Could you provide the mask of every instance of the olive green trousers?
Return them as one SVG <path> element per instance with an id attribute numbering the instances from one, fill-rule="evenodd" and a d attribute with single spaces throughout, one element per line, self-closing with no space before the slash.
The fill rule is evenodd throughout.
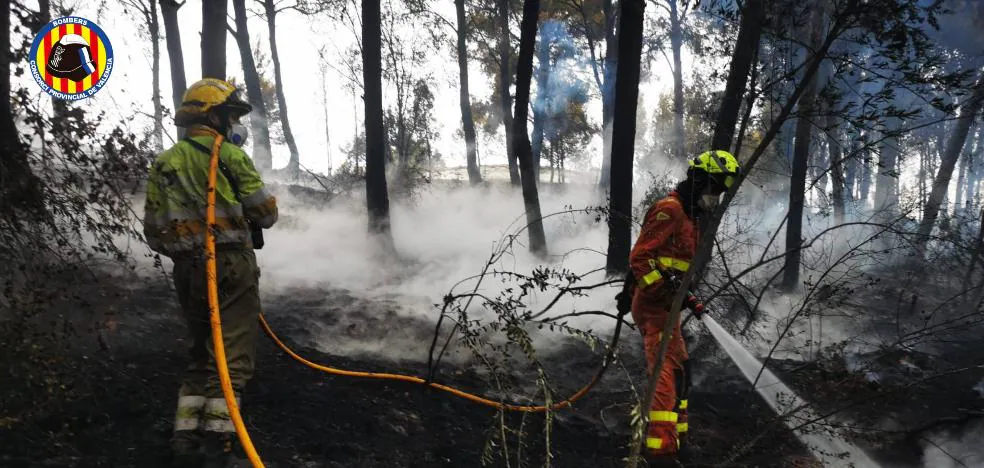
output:
<path id="1" fill-rule="evenodd" d="M 200 444 L 202 430 L 207 432 L 232 433 L 234 429 L 223 395 L 217 370 L 213 345 L 207 296 L 206 270 L 204 256 L 188 256 L 175 257 L 173 276 L 179 300 L 188 327 L 190 362 L 181 379 L 172 445 L 176 452 L 195 451 Z M 217 267 L 217 280 L 223 340 L 231 382 L 238 401 L 247 382 L 254 374 L 256 341 L 259 334 L 258 317 L 261 310 L 258 288 L 259 271 L 254 251 L 245 249 L 219 250 L 216 255 Z"/>

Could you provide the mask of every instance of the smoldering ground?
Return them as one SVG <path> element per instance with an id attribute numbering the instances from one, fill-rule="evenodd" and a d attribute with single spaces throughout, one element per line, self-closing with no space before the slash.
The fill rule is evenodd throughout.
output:
<path id="1" fill-rule="evenodd" d="M 267 247 L 258 253 L 264 309 L 276 331 L 297 348 L 314 353 L 322 362 L 366 370 L 408 369 L 416 374 L 425 361 L 444 295 L 472 291 L 486 262 L 510 235 L 519 233 L 512 249 L 492 266 L 491 271 L 528 273 L 543 262 L 527 253 L 520 194 L 496 186 L 445 188 L 436 183 L 407 202 L 394 202 L 391 208 L 396 255 L 379 255 L 377 243 L 366 235 L 364 204 L 359 190 L 324 203 L 293 194 L 283 186 L 273 185 L 281 205 L 281 222 L 267 233 Z M 880 350 L 856 327 L 892 314 L 887 309 L 877 314 L 829 301 L 821 307 L 830 315 L 841 309 L 850 320 L 825 319 L 822 331 L 818 329 L 816 312 L 793 317 L 795 310 L 808 299 L 809 292 L 783 293 L 769 290 L 759 308 L 756 332 L 745 337 L 744 343 L 761 356 L 768 355 L 784 321 L 794 321 L 774 364 L 783 371 L 829 354 L 845 341 L 866 342 L 865 346 L 845 355 L 845 360 Z M 578 284 L 596 284 L 605 280 L 602 270 L 607 242 L 607 225 L 594 210 L 582 210 L 599 204 L 593 187 L 558 189 L 545 185 L 541 198 L 544 213 L 562 213 L 547 219 L 546 228 L 551 257 L 545 262 L 583 275 Z M 725 224 L 724 241 L 746 246 L 728 258 L 735 270 L 751 266 L 763 255 L 781 249 L 764 241 L 782 225 L 782 208 L 763 209 L 769 199 L 745 193 Z M 573 390 L 589 378 L 603 351 L 561 332 L 531 329 L 536 347 L 561 394 Z M 514 366 L 512 383 L 505 389 L 486 388 L 488 374 L 465 347 L 452 340 L 451 351 L 442 362 L 442 382 L 463 384 L 473 390 L 523 401 L 537 398 L 538 388 L 529 366 Z M 756 398 L 706 337 L 695 354 L 701 391 L 744 392 L 751 400 Z M 635 331 L 624 330 L 622 356 L 631 371 L 612 370 L 598 389 L 600 398 L 631 405 L 631 385 L 641 385 L 641 346 Z M 148 336 L 133 327 L 180 333 L 176 308 L 167 290 L 156 294 L 165 299 L 145 308 L 142 315 L 123 318 L 120 330 L 132 330 L 131 340 Z M 612 312 L 617 285 L 595 288 L 583 296 L 563 296 L 552 310 L 557 313 L 598 310 Z M 823 269 L 847 249 L 851 239 L 870 235 L 872 227 L 836 230 L 810 248 L 820 252 L 811 268 Z M 149 282 L 167 288 L 168 261 L 159 269 L 134 248 L 141 276 L 129 279 L 134 295 L 145 295 Z M 790 384 L 824 409 L 844 395 L 817 391 L 811 373 L 788 374 Z M 899 285 L 881 266 L 858 258 L 837 267 L 841 283 L 858 279 L 846 273 L 859 268 Z M 589 316 L 570 319 L 571 326 L 592 331 L 603 341 L 608 339 L 614 321 L 606 317 Z M 713 303 L 721 321 L 744 324 L 742 305 L 723 297 Z M 898 363 L 877 368 L 870 364 L 851 366 L 841 376 L 900 373 Z M 515 284 L 490 274 L 478 288 L 492 298 Z M 536 311 L 555 297 L 551 292 L 536 291 L 525 300 L 525 307 Z M 468 310 L 475 319 L 491 321 L 496 315 L 477 301 Z M 900 418 L 895 410 L 869 426 L 883 431 Z M 773 270 L 769 266 L 749 275 L 747 284 L 763 284 Z M 626 426 L 608 410 L 603 426 L 622 431 Z M 950 429 L 941 436 L 959 445 L 965 432 Z M 811 223 L 806 234 L 816 234 L 830 226 L 827 221 Z M 861 288 L 858 294 L 873 298 L 891 291 Z M 119 330 L 106 338 L 110 346 L 122 346 Z M 906 427 L 919 424 L 932 416 L 923 414 L 906 421 Z M 720 285 L 714 266 L 709 291 Z M 879 454 L 898 447 L 873 445 Z M 453 321 L 446 322 L 441 339 L 445 339 Z M 571 373 L 571 364 L 577 364 L 579 373 Z M 848 418 L 866 416 L 848 412 Z"/>

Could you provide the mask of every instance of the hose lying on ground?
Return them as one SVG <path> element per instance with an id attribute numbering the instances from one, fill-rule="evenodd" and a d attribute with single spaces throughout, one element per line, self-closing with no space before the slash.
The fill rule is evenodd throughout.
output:
<path id="1" fill-rule="evenodd" d="M 426 385 L 432 388 L 447 392 L 470 401 L 503 410 L 534 413 L 559 410 L 566 408 L 587 394 L 600 379 L 613 359 L 621 329 L 623 321 L 618 319 L 607 354 L 600 369 L 587 384 L 567 399 L 548 406 L 544 405 L 519 405 L 500 402 L 476 395 L 448 386 L 426 380 L 420 377 L 400 374 L 351 371 L 318 364 L 304 358 L 286 346 L 272 330 L 265 318 L 261 314 L 259 318 L 264 331 L 279 348 L 292 358 L 310 368 L 334 375 L 375 379 L 399 381 Z"/>
<path id="2" fill-rule="evenodd" d="M 224 397 L 238 438 L 251 464 L 256 468 L 264 468 L 263 463 L 251 440 L 240 413 L 229 374 L 222 334 L 220 308 L 218 297 L 215 239 L 213 228 L 215 221 L 216 180 L 220 149 L 223 139 L 222 135 L 216 135 L 212 147 L 208 177 L 205 240 L 207 292 L 213 344 L 217 368 Z M 550 405 L 520 405 L 501 402 L 476 395 L 448 386 L 429 381 L 419 377 L 399 374 L 352 371 L 340 369 L 315 363 L 299 355 L 291 349 L 273 332 L 264 316 L 260 313 L 259 322 L 264 331 L 279 348 L 290 357 L 310 368 L 334 375 L 397 381 L 421 384 L 446 392 L 473 402 L 502 410 L 535 413 L 560 410 L 569 407 L 588 393 L 600 379 L 614 358 L 623 321 L 617 320 L 609 348 L 601 367 L 586 385 L 567 399 Z"/>

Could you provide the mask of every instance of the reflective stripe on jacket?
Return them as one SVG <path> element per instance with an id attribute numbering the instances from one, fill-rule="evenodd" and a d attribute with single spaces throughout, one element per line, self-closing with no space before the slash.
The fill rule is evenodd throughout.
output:
<path id="1" fill-rule="evenodd" d="M 204 248 L 207 183 L 210 156 L 184 141 L 179 142 L 159 155 L 151 167 L 147 187 L 144 218 L 144 233 L 148 243 L 153 250 L 169 256 Z M 216 181 L 216 208 L 215 231 L 217 244 L 241 245 L 246 248 L 252 248 L 246 217 L 260 227 L 269 228 L 276 222 L 278 215 L 276 200 L 266 189 L 251 160 L 241 148 L 224 142 L 220 149 L 220 158 L 238 181 L 242 205 L 238 202 L 229 182 L 219 170 Z M 191 128 L 188 135 L 207 148 L 212 148 L 213 138 L 208 129 Z"/>
<path id="2" fill-rule="evenodd" d="M 667 270 L 686 271 L 695 253 L 698 240 L 698 230 L 692 219 L 684 212 L 682 204 L 676 192 L 671 192 L 668 196 L 654 203 L 647 213 L 639 236 L 630 254 L 630 267 L 641 289 L 661 282 L 662 276 L 656 268 Z"/>

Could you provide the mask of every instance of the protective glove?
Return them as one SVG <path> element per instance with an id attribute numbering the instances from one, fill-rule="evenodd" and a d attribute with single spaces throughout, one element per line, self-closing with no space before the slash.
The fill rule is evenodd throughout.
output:
<path id="1" fill-rule="evenodd" d="M 688 291 L 687 295 L 684 301 L 684 307 L 691 310 L 694 316 L 699 320 L 702 316 L 705 311 L 704 305 L 693 294 Z"/>
<path id="2" fill-rule="evenodd" d="M 627 274 L 623 284 L 623 290 L 615 296 L 616 302 L 616 306 L 619 316 L 623 316 L 627 314 L 631 311 L 631 307 L 636 280 L 631 270 Z"/>

